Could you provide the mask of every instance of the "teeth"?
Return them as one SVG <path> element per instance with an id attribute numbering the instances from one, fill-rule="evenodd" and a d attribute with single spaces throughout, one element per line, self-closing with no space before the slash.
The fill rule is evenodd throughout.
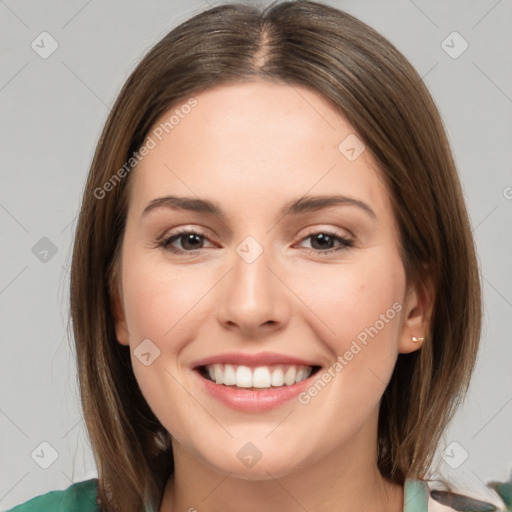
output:
<path id="1" fill-rule="evenodd" d="M 229 364 L 214 364 L 206 367 L 210 379 L 217 384 L 222 384 L 228 386 L 234 386 L 242 388 L 256 388 L 263 389 L 273 387 L 289 386 L 302 381 L 309 377 L 312 371 L 312 366 L 281 365 L 269 366 L 262 366 L 253 368 L 243 365 L 238 366 Z"/>
<path id="2" fill-rule="evenodd" d="M 225 365 L 224 370 L 223 380 L 223 384 L 228 385 L 235 385 L 236 383 L 236 376 L 234 367 L 231 365 Z"/>
<path id="3" fill-rule="evenodd" d="M 216 383 L 223 383 L 223 375 L 222 368 L 218 366 L 214 366 L 214 378 Z"/>
<path id="4" fill-rule="evenodd" d="M 252 387 L 252 373 L 249 367 L 245 366 L 239 366 L 236 370 L 235 376 L 236 382 L 235 384 L 239 387 L 249 388 Z M 217 379 L 217 384 L 224 383 L 223 381 L 219 382 Z"/>
<path id="5" fill-rule="evenodd" d="M 270 371 L 268 367 L 257 367 L 254 371 L 252 377 L 253 387 L 260 388 L 269 388 L 271 385 L 271 376 Z"/>
<path id="6" fill-rule="evenodd" d="M 295 379 L 296 382 L 299 382 L 306 379 L 309 376 L 307 368 L 302 367 L 297 371 Z"/>
<path id="7" fill-rule="evenodd" d="M 295 379 L 296 377 L 297 371 L 295 367 L 292 366 L 287 369 L 285 374 L 284 375 L 284 383 L 289 386 L 295 383 Z"/>
<path id="8" fill-rule="evenodd" d="M 278 367 L 278 368 L 274 369 L 271 376 L 271 382 L 272 386 L 283 386 L 284 382 L 284 374 L 282 368 Z"/>

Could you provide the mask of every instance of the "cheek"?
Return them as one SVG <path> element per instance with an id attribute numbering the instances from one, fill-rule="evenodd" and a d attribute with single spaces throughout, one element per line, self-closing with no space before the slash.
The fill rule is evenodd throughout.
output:
<path id="1" fill-rule="evenodd" d="M 311 301 L 307 303 L 321 318 L 322 324 L 327 325 L 327 329 L 321 328 L 324 333 L 323 340 L 332 353 L 332 363 L 314 382 L 301 397 L 301 403 L 311 403 L 313 411 L 322 415 L 322 399 L 315 398 L 326 386 L 336 405 L 330 412 L 332 421 L 343 424 L 349 416 L 351 420 L 346 429 L 361 425 L 378 404 L 392 375 L 398 354 L 399 333 L 401 328 L 405 282 L 405 274 L 399 256 L 381 254 L 380 259 L 368 258 L 367 262 L 359 260 L 357 264 L 337 267 L 336 271 L 326 268 L 323 277 L 323 286 L 316 285 L 310 295 Z M 317 332 L 320 323 L 316 318 Z"/>
<path id="2" fill-rule="evenodd" d="M 197 404 L 181 381 L 180 356 L 184 347 L 197 336 L 196 330 L 203 320 L 198 318 L 201 312 L 198 302 L 214 284 L 204 280 L 204 275 L 196 269 L 185 270 L 185 265 L 179 269 L 173 268 L 160 255 L 158 259 L 146 251 L 133 249 L 123 260 L 123 292 L 126 320 L 128 329 L 133 371 L 140 388 L 151 409 L 169 431 L 177 438 L 186 438 L 190 424 L 189 411 L 197 410 Z M 144 364 L 137 354 L 150 352 L 150 364 Z M 151 345 L 146 341 L 144 352 L 138 348 L 143 341 L 150 339 Z"/>
<path id="3" fill-rule="evenodd" d="M 372 364 L 388 374 L 396 361 L 402 317 L 404 291 L 406 283 L 402 262 L 397 254 L 381 251 L 378 256 L 371 254 L 353 264 L 319 267 L 314 282 L 309 278 L 308 306 L 318 315 L 317 325 L 320 319 L 325 327 L 325 341 L 329 346 L 334 357 L 348 353 L 346 358 L 351 360 L 350 366 L 367 366 Z"/>
<path id="4" fill-rule="evenodd" d="M 184 265 L 179 269 L 174 268 L 163 259 L 134 252 L 123 261 L 123 293 L 125 300 L 125 311 L 128 328 L 130 335 L 130 344 L 136 345 L 137 341 L 147 338 L 155 340 L 161 349 L 178 351 L 179 347 L 169 343 L 170 340 L 179 340 L 180 343 L 184 342 L 191 325 L 196 325 L 194 319 L 200 309 L 196 307 L 201 298 L 207 294 L 213 287 L 213 279 L 210 281 L 198 267 Z"/>

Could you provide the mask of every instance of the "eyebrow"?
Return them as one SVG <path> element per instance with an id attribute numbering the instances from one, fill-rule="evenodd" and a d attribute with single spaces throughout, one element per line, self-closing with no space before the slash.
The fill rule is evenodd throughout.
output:
<path id="1" fill-rule="evenodd" d="M 303 213 L 316 211 L 335 206 L 354 206 L 361 209 L 374 219 L 376 219 L 376 214 L 368 204 L 360 200 L 342 195 L 321 195 L 319 196 L 305 196 L 301 198 L 293 200 L 285 204 L 279 212 L 281 216 L 296 215 Z M 224 220 L 226 219 L 226 215 L 222 210 L 220 206 L 209 200 L 182 196 L 176 196 L 172 195 L 154 199 L 146 206 L 142 214 L 144 216 L 153 210 L 160 208 L 164 208 L 184 210 L 217 216 Z"/>

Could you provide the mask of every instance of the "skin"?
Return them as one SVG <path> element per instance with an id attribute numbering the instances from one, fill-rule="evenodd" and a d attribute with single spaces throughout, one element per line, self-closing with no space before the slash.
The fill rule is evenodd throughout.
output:
<path id="1" fill-rule="evenodd" d="M 383 510 L 397 512 L 403 509 L 403 488 L 380 477 L 376 464 L 379 403 L 399 355 L 421 347 L 410 338 L 426 333 L 429 305 L 427 295 L 408 284 L 399 253 L 398 229 L 387 191 L 368 149 L 351 163 L 337 147 L 354 130 L 326 99 L 310 89 L 257 81 L 252 83 L 219 86 L 196 95 L 197 106 L 145 157 L 131 175 L 130 205 L 122 248 L 119 289 L 113 298 L 118 342 L 131 347 L 133 369 L 144 396 L 163 425 L 172 434 L 176 470 L 166 487 L 160 512 L 195 509 L 202 511 L 321 511 Z M 190 366 L 197 359 L 226 352 L 277 352 L 317 362 L 325 372 L 348 349 L 359 333 L 376 322 L 396 302 L 403 307 L 308 405 L 292 400 L 272 410 L 259 413 L 240 412 L 223 405 L 200 388 Z M 303 196 L 329 195 L 335 192 L 364 202 L 375 212 L 375 218 L 355 205 L 340 205 L 297 215 L 279 216 L 282 205 Z M 170 194 L 212 200 L 226 213 L 223 221 L 216 215 L 160 207 L 143 214 L 150 201 Z M 157 244 L 180 228 L 191 228 L 207 238 L 200 238 L 195 253 L 175 254 Z M 353 241 L 353 246 L 323 256 L 314 235 L 326 230 Z M 151 339 L 161 354 L 147 367 L 132 354 L 143 339 Z M 248 235 L 256 239 L 264 253 L 248 264 L 235 250 Z M 262 458 L 250 468 L 241 463 L 236 453 L 249 441 L 261 451 Z M 171 244 L 180 250 L 191 250 L 183 236 Z M 175 110 L 175 105 L 156 125 Z M 326 248 L 339 247 L 338 241 Z"/>

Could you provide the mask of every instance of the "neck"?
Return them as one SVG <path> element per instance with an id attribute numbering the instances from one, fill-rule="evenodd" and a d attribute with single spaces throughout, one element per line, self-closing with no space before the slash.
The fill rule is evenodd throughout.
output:
<path id="1" fill-rule="evenodd" d="M 354 440 L 313 464 L 277 477 L 268 472 L 266 479 L 252 480 L 236 477 L 231 473 L 220 472 L 195 456 L 177 443 L 173 444 L 175 465 L 175 470 L 168 482 L 165 489 L 160 512 L 190 511 L 207 512 L 233 512 L 241 510 L 248 512 L 283 512 L 302 512 L 306 511 L 325 512 L 352 512 L 356 510 L 363 512 L 403 512 L 403 487 L 393 483 L 381 476 L 376 466 L 376 441 L 370 448 L 367 436 L 360 436 L 360 440 Z"/>

